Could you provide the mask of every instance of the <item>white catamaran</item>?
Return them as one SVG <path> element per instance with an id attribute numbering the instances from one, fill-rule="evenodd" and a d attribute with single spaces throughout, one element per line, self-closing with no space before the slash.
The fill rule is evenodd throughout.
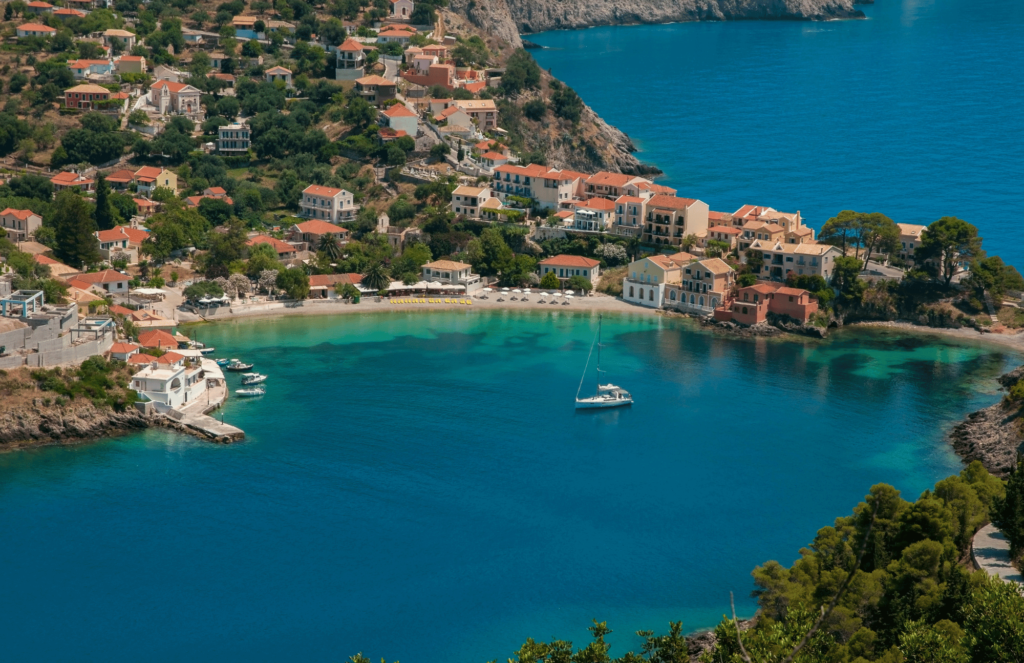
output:
<path id="1" fill-rule="evenodd" d="M 632 404 L 633 400 L 630 393 L 613 384 L 601 384 L 601 377 L 600 358 L 602 317 L 599 316 L 599 327 L 596 339 L 592 346 L 576 397 L 576 409 L 589 409 L 618 407 Z M 593 353 L 595 345 L 597 349 L 597 393 L 590 397 L 580 398 L 580 392 L 586 376 L 586 371 L 589 366 L 589 360 Z"/>

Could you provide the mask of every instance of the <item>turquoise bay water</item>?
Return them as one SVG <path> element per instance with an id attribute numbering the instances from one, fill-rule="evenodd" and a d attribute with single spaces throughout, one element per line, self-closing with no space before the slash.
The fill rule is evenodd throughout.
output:
<path id="1" fill-rule="evenodd" d="M 263 399 L 229 402 L 224 419 L 246 429 L 246 443 L 217 447 L 158 429 L 97 444 L 0 455 L 0 561 L 4 574 L 0 619 L 5 660 L 296 660 L 339 661 L 354 653 L 418 663 L 480 662 L 508 657 L 526 637 L 584 640 L 592 617 L 610 622 L 616 654 L 638 646 L 634 631 L 682 619 L 687 630 L 714 625 L 728 608 L 729 591 L 735 591 L 740 612 L 752 614 L 750 569 L 772 557 L 789 564 L 820 527 L 848 512 L 875 482 L 891 482 L 911 498 L 960 467 L 942 436 L 958 418 L 998 399 L 993 379 L 1015 359 L 981 346 L 954 346 L 941 339 L 878 331 L 845 331 L 826 341 L 734 340 L 695 331 L 682 321 L 631 315 L 605 317 L 606 369 L 637 398 L 633 409 L 577 415 L 571 404 L 597 323 L 588 313 L 465 312 L 395 313 L 240 322 L 200 328 L 199 338 L 218 347 L 217 355 L 249 359 L 271 377 Z"/>
<path id="2" fill-rule="evenodd" d="M 1005 213 L 1024 195 L 1024 145 L 1020 124 L 1024 111 L 1024 54 L 1018 42 L 1024 27 L 1024 4 L 1013 0 L 880 0 L 862 8 L 869 20 L 816 23 L 764 21 L 613 27 L 539 34 L 529 38 L 554 50 L 532 51 L 539 63 L 576 89 L 601 116 L 630 135 L 641 149 L 640 158 L 665 170 L 664 182 L 681 190 L 679 195 L 703 199 L 713 210 L 732 212 L 744 204 L 767 205 L 786 211 L 800 210 L 814 228 L 842 209 L 883 212 L 896 221 L 926 224 L 946 215 L 958 216 L 978 226 L 989 250 L 1024 270 L 1024 249 L 1015 215 Z"/>

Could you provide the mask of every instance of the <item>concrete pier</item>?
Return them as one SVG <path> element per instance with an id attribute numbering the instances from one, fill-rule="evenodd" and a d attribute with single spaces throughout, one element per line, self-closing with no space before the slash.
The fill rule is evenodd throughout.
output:
<path id="1" fill-rule="evenodd" d="M 241 429 L 225 423 L 207 415 L 223 405 L 229 395 L 223 372 L 213 359 L 203 357 L 202 366 L 209 384 L 205 398 L 200 398 L 180 408 L 172 410 L 165 415 L 175 428 L 221 443 L 228 443 L 244 439 L 245 435 Z"/>

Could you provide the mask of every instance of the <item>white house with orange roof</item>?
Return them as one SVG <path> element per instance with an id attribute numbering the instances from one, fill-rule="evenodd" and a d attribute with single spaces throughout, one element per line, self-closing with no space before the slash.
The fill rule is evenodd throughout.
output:
<path id="1" fill-rule="evenodd" d="M 699 200 L 658 194 L 654 196 L 647 202 L 646 225 L 641 240 L 649 244 L 666 244 L 674 246 L 681 246 L 684 237 L 706 231 L 708 227 L 708 205 Z"/>
<path id="2" fill-rule="evenodd" d="M 559 171 L 536 164 L 522 166 L 511 164 L 504 164 L 494 168 L 491 187 L 494 196 L 504 201 L 509 194 L 533 199 L 538 207 L 551 210 L 571 205 L 578 190 L 582 174 L 567 170 Z"/>
<path id="3" fill-rule="evenodd" d="M 57 30 L 49 26 L 38 23 L 26 23 L 17 27 L 16 31 L 17 37 L 21 38 L 26 37 L 44 37 L 42 38 L 52 37 L 56 34 Z"/>
<path id="4" fill-rule="evenodd" d="M 73 171 L 64 171 L 51 178 L 50 181 L 53 185 L 55 194 L 66 189 L 77 188 L 83 191 L 92 191 L 94 188 L 94 180 Z"/>
<path id="5" fill-rule="evenodd" d="M 928 227 L 924 225 L 902 223 L 896 224 L 900 231 L 900 248 L 898 254 L 899 258 L 906 262 L 910 266 L 914 266 L 914 252 L 921 244 L 921 234 Z"/>
<path id="6" fill-rule="evenodd" d="M 393 20 L 404 21 L 410 20 L 414 7 L 414 2 L 411 0 L 390 0 L 390 8 L 389 19 Z"/>
<path id="7" fill-rule="evenodd" d="M 317 251 L 324 236 L 332 236 L 340 245 L 348 242 L 349 230 L 322 220 L 310 220 L 290 226 L 288 239 L 292 242 L 304 242 L 309 245 L 309 250 Z"/>
<path id="8" fill-rule="evenodd" d="M 64 21 L 74 18 L 85 18 L 88 13 L 72 8 L 67 8 L 61 7 L 53 11 L 52 15 Z"/>
<path id="9" fill-rule="evenodd" d="M 112 28 L 104 31 L 103 36 L 104 42 L 108 45 L 115 41 L 119 41 L 123 45 L 126 52 L 131 50 L 137 44 L 137 36 L 133 33 L 122 29 Z"/>
<path id="10" fill-rule="evenodd" d="M 42 216 L 30 210 L 22 209 L 6 208 L 0 214 L 0 227 L 5 230 L 8 238 L 15 242 L 27 241 L 42 224 Z"/>
<path id="11" fill-rule="evenodd" d="M 572 276 L 581 276 L 590 281 L 592 285 L 597 285 L 600 273 L 600 261 L 582 256 L 562 254 L 544 259 L 537 264 L 541 278 L 548 273 L 554 273 L 564 285 Z"/>
<path id="12" fill-rule="evenodd" d="M 497 152 L 490 151 L 480 154 L 477 158 L 478 162 L 488 171 L 492 172 L 496 168 L 507 164 L 509 159 L 507 155 Z"/>
<path id="13" fill-rule="evenodd" d="M 382 44 L 385 43 L 397 43 L 403 46 L 409 44 L 410 40 L 416 33 L 414 29 L 395 26 L 390 26 L 381 30 L 377 35 L 377 42 Z"/>
<path id="14" fill-rule="evenodd" d="M 365 56 L 362 43 L 348 37 L 336 50 L 336 64 L 335 68 L 336 80 L 354 80 L 364 76 Z"/>
<path id="15" fill-rule="evenodd" d="M 117 271 L 110 269 L 92 273 L 82 273 L 77 276 L 76 280 L 87 283 L 92 287 L 100 288 L 107 292 L 116 294 L 128 292 L 130 277 Z"/>
<path id="16" fill-rule="evenodd" d="M 614 202 L 605 198 L 595 197 L 583 202 L 576 203 L 572 228 L 579 231 L 592 232 L 607 232 L 611 230 L 614 223 L 616 206 Z"/>
<path id="17" fill-rule="evenodd" d="M 347 190 L 317 185 L 310 185 L 303 192 L 299 203 L 300 209 L 300 216 L 311 219 L 318 219 L 337 223 L 354 219 L 360 207 L 354 203 L 353 194 Z"/>
<path id="18" fill-rule="evenodd" d="M 52 4 L 38 0 L 34 0 L 31 2 L 27 3 L 26 8 L 28 12 L 36 15 L 50 13 L 54 10 L 54 6 Z"/>
<path id="19" fill-rule="evenodd" d="M 469 100 L 455 100 L 454 105 L 468 115 L 476 124 L 480 131 L 490 131 L 498 127 L 498 110 L 494 99 L 471 99 Z"/>
<path id="20" fill-rule="evenodd" d="M 108 59 L 76 59 L 78 60 L 68 60 L 67 65 L 76 79 L 86 78 L 90 76 L 101 76 L 110 75 L 114 70 L 114 65 L 112 61 Z"/>
<path id="21" fill-rule="evenodd" d="M 117 342 L 110 347 L 111 359 L 114 359 L 127 362 L 131 356 L 138 354 L 141 349 L 141 347 L 134 343 L 126 342 Z"/>
<path id="22" fill-rule="evenodd" d="M 178 181 L 177 176 L 174 172 L 166 169 L 149 166 L 144 166 L 135 172 L 135 181 L 137 185 L 137 193 L 150 196 L 157 187 L 167 188 L 176 193 Z"/>
<path id="23" fill-rule="evenodd" d="M 491 197 L 489 187 L 476 187 L 460 185 L 453 192 L 451 198 L 452 211 L 457 215 L 465 216 L 472 219 L 479 218 L 482 212 L 482 207 Z"/>
<path id="24" fill-rule="evenodd" d="M 683 252 L 670 255 L 660 254 L 647 257 L 631 262 L 627 268 L 627 274 L 623 281 L 623 300 L 653 308 L 661 308 L 664 302 L 666 284 L 681 282 L 682 267 L 697 260 L 696 256 Z"/>
<path id="25" fill-rule="evenodd" d="M 479 275 L 472 273 L 472 266 L 468 264 L 449 260 L 438 260 L 423 265 L 421 274 L 423 280 L 429 282 L 433 281 L 451 285 L 461 285 L 466 287 L 468 293 L 480 287 L 480 279 Z"/>
<path id="26" fill-rule="evenodd" d="M 144 57 L 135 55 L 124 55 L 115 60 L 114 66 L 114 70 L 117 74 L 142 73 L 147 73 L 147 65 Z"/>
<path id="27" fill-rule="evenodd" d="M 416 137 L 418 133 L 418 116 L 401 102 L 390 106 L 381 113 L 387 126 L 396 131 L 404 131 L 409 136 Z"/>
<path id="28" fill-rule="evenodd" d="M 197 400 L 206 392 L 207 380 L 200 363 L 185 363 L 185 358 L 177 353 L 170 352 L 159 358 L 153 358 L 152 362 L 146 365 L 132 377 L 131 388 L 153 403 L 158 412 L 163 412 L 177 408 Z"/>
<path id="29" fill-rule="evenodd" d="M 139 247 L 148 235 L 145 231 L 128 228 L 124 226 L 117 226 L 111 229 L 98 231 L 94 233 L 99 243 L 100 255 L 109 262 L 117 254 L 122 253 L 128 256 L 128 264 L 137 264 L 139 255 Z M 133 235 L 135 240 L 133 243 Z"/>

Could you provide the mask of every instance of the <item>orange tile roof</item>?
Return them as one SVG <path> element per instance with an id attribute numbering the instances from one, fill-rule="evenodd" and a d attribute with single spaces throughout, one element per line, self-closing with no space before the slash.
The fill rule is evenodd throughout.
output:
<path id="1" fill-rule="evenodd" d="M 363 51 L 363 45 L 352 38 L 348 38 L 339 46 L 337 50 L 342 51 Z"/>
<path id="2" fill-rule="evenodd" d="M 185 356 L 174 352 L 167 352 L 154 360 L 159 364 L 166 364 L 171 365 L 180 362 L 185 359 Z"/>
<path id="3" fill-rule="evenodd" d="M 481 159 L 486 159 L 494 161 L 501 160 L 507 160 L 509 158 L 505 155 L 497 152 L 493 152 L 489 151 L 481 155 Z"/>
<path id="4" fill-rule="evenodd" d="M 54 11 L 53 14 L 59 16 L 85 17 L 86 14 L 78 10 L 67 8 L 62 8 Z"/>
<path id="5" fill-rule="evenodd" d="M 148 365 L 156 359 L 150 355 L 137 353 L 130 356 L 127 361 L 130 364 L 144 364 Z"/>
<path id="6" fill-rule="evenodd" d="M 226 190 L 221 187 L 217 186 L 218 187 L 209 187 L 203 192 L 213 196 L 221 196 L 226 195 Z"/>
<path id="7" fill-rule="evenodd" d="M 416 114 L 410 110 L 403 104 L 399 103 L 393 105 L 383 112 L 384 115 L 390 118 L 401 117 L 416 117 Z"/>
<path id="8" fill-rule="evenodd" d="M 601 263 L 599 261 L 581 256 L 571 255 L 563 255 L 554 256 L 543 260 L 538 264 L 545 265 L 553 265 L 573 267 L 592 268 L 597 266 Z"/>
<path id="9" fill-rule="evenodd" d="M 129 281 L 130 277 L 114 270 L 109 269 L 94 273 L 84 273 L 77 276 L 76 279 L 88 283 L 110 283 L 124 281 Z"/>
<path id="10" fill-rule="evenodd" d="M 432 269 L 451 270 L 459 270 L 471 268 L 471 265 L 455 261 L 447 260 L 439 260 L 425 264 L 424 267 L 428 267 Z"/>
<path id="11" fill-rule="evenodd" d="M 310 220 L 294 225 L 298 230 L 303 233 L 319 234 L 336 233 L 346 234 L 350 231 L 328 222 L 320 220 Z"/>
<path id="12" fill-rule="evenodd" d="M 185 83 L 181 83 L 164 80 L 159 80 L 151 86 L 151 89 L 166 87 L 171 93 L 178 93 L 191 86 Z M 198 92 L 199 90 L 193 87 Z"/>
<path id="13" fill-rule="evenodd" d="M 605 171 L 601 171 L 589 177 L 586 180 L 588 184 L 619 187 L 624 186 L 632 180 L 636 176 L 627 175 L 620 173 L 613 173 Z"/>
<path id="14" fill-rule="evenodd" d="M 139 334 L 139 344 L 147 348 L 177 347 L 177 342 L 171 334 L 163 330 L 151 330 Z"/>
<path id="15" fill-rule="evenodd" d="M 647 204 L 651 207 L 656 207 L 668 209 L 681 210 L 685 209 L 694 204 L 697 200 L 664 195 L 654 195 Z"/>
<path id="16" fill-rule="evenodd" d="M 642 203 L 646 202 L 646 199 L 633 196 L 623 195 L 616 199 L 615 203 Z"/>
<path id="17" fill-rule="evenodd" d="M 133 343 L 119 342 L 112 345 L 109 352 L 122 354 L 134 352 L 140 349 L 140 346 Z"/>
<path id="18" fill-rule="evenodd" d="M 131 317 L 135 311 L 118 305 L 112 305 L 108 307 L 108 312 L 116 314 Z"/>
<path id="19" fill-rule="evenodd" d="M 28 31 L 35 32 L 51 32 L 55 33 L 56 29 L 49 26 L 44 25 L 36 23 L 26 23 L 18 26 L 18 30 Z"/>
<path id="20" fill-rule="evenodd" d="M 137 198 L 133 198 L 133 200 L 139 208 L 146 207 L 156 207 L 159 203 L 145 199 Z"/>
<path id="21" fill-rule="evenodd" d="M 355 80 L 356 83 L 360 85 L 396 86 L 398 84 L 378 75 L 370 75 L 372 76 L 363 77 Z"/>
<path id="22" fill-rule="evenodd" d="M 703 259 L 699 264 L 709 271 L 716 275 L 729 273 L 735 270 L 724 261 L 719 258 Z"/>
<path id="23" fill-rule="evenodd" d="M 793 288 L 789 287 L 782 287 L 775 291 L 778 294 L 790 296 L 800 296 L 804 294 L 808 293 L 808 291 L 804 289 Z"/>
<path id="24" fill-rule="evenodd" d="M 313 195 L 330 197 L 334 197 L 343 191 L 343 189 L 329 187 L 317 185 L 311 185 L 302 191 L 306 193 Z"/>
<path id="25" fill-rule="evenodd" d="M 92 183 L 93 180 L 89 179 L 80 179 L 80 175 L 76 173 L 67 171 L 58 174 L 50 179 L 51 183 L 62 185 L 82 185 Z"/>
<path id="26" fill-rule="evenodd" d="M 161 172 L 160 168 L 148 166 L 144 166 L 134 173 L 134 176 L 138 178 L 144 178 L 150 180 L 157 178 Z M 167 81 L 159 81 L 163 83 Z"/>
<path id="27" fill-rule="evenodd" d="M 339 283 L 348 283 L 354 285 L 360 283 L 363 278 L 361 274 L 353 273 L 347 273 L 345 274 L 335 274 L 313 275 L 309 276 L 309 284 L 311 287 L 320 286 L 330 286 Z"/>
<path id="28" fill-rule="evenodd" d="M 286 68 L 280 66 L 276 66 L 272 68 L 265 71 L 266 74 L 275 75 L 281 75 L 288 74 L 288 75 L 292 74 L 292 71 Z"/>
<path id="29" fill-rule="evenodd" d="M 603 198 L 593 198 L 581 203 L 577 203 L 577 207 L 581 207 L 590 209 L 610 211 L 614 209 L 615 205 L 613 201 Z"/>
<path id="30" fill-rule="evenodd" d="M 75 288 L 86 291 L 92 286 L 92 284 L 84 282 L 76 278 L 67 280 L 68 285 Z"/>
<path id="31" fill-rule="evenodd" d="M 246 241 L 246 245 L 253 246 L 259 244 L 269 244 L 275 249 L 278 254 L 291 253 L 298 251 L 295 247 L 275 238 L 264 235 L 258 235 Z"/>
<path id="32" fill-rule="evenodd" d="M 48 257 L 41 254 L 35 254 L 33 257 L 36 263 L 44 265 L 60 264 L 58 261 Z"/>
<path id="33" fill-rule="evenodd" d="M 105 177 L 108 182 L 129 183 L 134 179 L 135 174 L 131 171 L 127 169 L 121 169 L 112 172 Z"/>
<path id="34" fill-rule="evenodd" d="M 9 215 L 23 221 L 27 220 L 31 216 L 41 216 L 30 210 L 26 210 L 10 208 L 5 208 L 0 214 L 0 216 L 7 216 Z"/>
<path id="35" fill-rule="evenodd" d="M 126 234 L 122 231 L 121 227 L 116 227 L 112 229 L 99 231 L 97 233 L 97 238 L 102 242 L 107 242 L 123 240 L 127 240 L 128 238 Z"/>

